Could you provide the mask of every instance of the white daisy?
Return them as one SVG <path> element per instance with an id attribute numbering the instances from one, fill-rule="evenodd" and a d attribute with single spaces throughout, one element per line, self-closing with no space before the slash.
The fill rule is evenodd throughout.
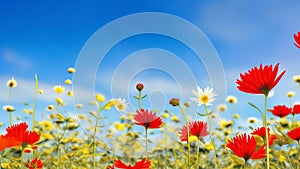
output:
<path id="1" fill-rule="evenodd" d="M 247 119 L 248 123 L 253 123 L 251 124 L 256 123 L 258 122 L 258 119 L 254 117 L 250 117 Z"/>
<path id="2" fill-rule="evenodd" d="M 8 111 L 6 112 L 11 112 L 15 111 L 15 108 L 13 106 L 9 105 L 5 105 L 4 107 L 3 105 L 3 110 Z"/>
<path id="3" fill-rule="evenodd" d="M 228 103 L 232 104 L 237 102 L 238 101 L 236 97 L 232 95 L 229 95 L 229 97 L 228 95 L 226 99 Z"/>
<path id="4" fill-rule="evenodd" d="M 8 79 L 7 85 L 8 87 L 13 88 L 17 87 L 17 82 L 14 78 L 13 76 L 9 81 Z"/>
<path id="5" fill-rule="evenodd" d="M 215 100 L 215 96 L 218 96 L 214 93 L 213 88 L 207 87 L 204 89 L 204 92 L 198 85 L 197 87 L 197 91 L 192 90 L 193 95 L 197 97 L 195 98 L 190 98 L 190 100 L 198 104 L 198 106 L 201 106 L 203 104 L 207 106 L 211 105 L 211 103 Z"/>
<path id="6" fill-rule="evenodd" d="M 294 91 L 291 91 L 287 92 L 286 96 L 290 98 L 294 96 L 295 94 L 295 92 Z"/>
<path id="7" fill-rule="evenodd" d="M 217 105 L 217 108 L 218 112 L 225 112 L 227 108 L 228 107 L 224 104 L 221 104 Z"/>
<path id="8" fill-rule="evenodd" d="M 127 101 L 123 98 L 116 98 L 118 99 L 114 99 L 114 105 L 117 111 L 122 112 L 126 112 L 126 111 L 128 108 L 128 103 L 125 102 Z"/>

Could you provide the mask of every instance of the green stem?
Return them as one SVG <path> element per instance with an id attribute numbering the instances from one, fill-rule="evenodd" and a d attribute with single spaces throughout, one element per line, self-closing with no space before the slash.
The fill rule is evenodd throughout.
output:
<path id="1" fill-rule="evenodd" d="M 23 162 L 24 150 L 22 146 L 21 153 L 21 162 L 20 163 L 21 169 L 23 169 Z"/>
<path id="2" fill-rule="evenodd" d="M 295 124 L 294 116 L 296 115 L 292 114 L 292 128 L 294 128 Z"/>
<path id="3" fill-rule="evenodd" d="M 200 143 L 199 145 L 200 140 L 198 138 L 197 145 L 197 151 L 196 155 L 197 157 L 196 164 L 196 168 L 198 168 L 199 164 L 199 151 Z"/>
<path id="4" fill-rule="evenodd" d="M 290 158 L 289 154 L 291 150 L 291 148 L 288 153 L 287 152 L 286 156 L 289 162 L 290 166 L 291 169 L 294 169 L 293 164 Z"/>
<path id="5" fill-rule="evenodd" d="M 59 166 L 60 162 L 60 142 L 64 136 L 68 127 L 68 125 L 69 121 L 66 122 L 66 127 L 64 129 L 62 134 L 60 138 L 58 138 L 57 149 L 57 155 L 58 159 L 57 164 L 57 169 L 58 169 L 60 165 Z"/>
<path id="6" fill-rule="evenodd" d="M 247 169 L 247 161 L 245 161 L 244 164 L 244 169 Z"/>
<path id="7" fill-rule="evenodd" d="M 300 151 L 300 139 L 298 142 L 298 152 L 297 165 L 297 169 L 299 169 L 299 165 Z"/>
<path id="8" fill-rule="evenodd" d="M 141 106 L 141 99 L 142 95 L 141 97 L 141 91 L 139 91 L 138 98 L 138 103 L 139 109 L 140 111 L 142 107 Z"/>
<path id="9" fill-rule="evenodd" d="M 265 131 L 266 135 L 265 137 L 266 139 L 265 138 L 266 150 L 266 155 L 267 165 L 267 169 L 269 169 L 270 165 L 269 156 L 269 135 L 267 121 L 267 95 L 263 95 L 265 96 L 264 99 L 264 107 L 263 122 L 263 126 L 265 127 Z"/>
<path id="10" fill-rule="evenodd" d="M 179 104 L 180 109 L 184 118 L 184 121 L 186 122 L 187 130 L 188 135 L 187 133 L 188 138 L 187 139 L 188 153 L 188 169 L 190 168 L 190 148 L 189 135 L 190 131 L 189 126 L 189 124 L 186 117 L 186 113 L 185 109 L 182 108 L 181 104 Z"/>
<path id="11" fill-rule="evenodd" d="M 145 127 L 146 133 L 146 157 L 145 158 L 149 157 L 148 156 L 148 129 L 149 128 Z"/>
<path id="12" fill-rule="evenodd" d="M 282 146 L 280 146 L 279 154 L 276 165 L 277 167 L 279 165 L 279 161 L 281 160 L 279 160 L 281 156 L 281 154 Z"/>
<path id="13" fill-rule="evenodd" d="M 12 112 L 9 112 L 10 124 L 11 127 L 12 125 Z"/>
<path id="14" fill-rule="evenodd" d="M 96 136 L 98 124 L 101 112 L 101 109 L 98 108 L 97 118 L 96 121 L 94 130 L 93 145 L 93 169 L 96 169 Z"/>
<path id="15" fill-rule="evenodd" d="M 38 78 L 36 74 L 35 77 L 35 83 L 36 81 L 35 86 L 35 90 L 36 88 L 34 95 L 34 101 L 32 107 L 32 111 L 33 109 L 32 114 L 32 131 L 34 131 L 35 127 L 35 114 L 36 100 L 37 95 L 38 91 Z"/>
<path id="16" fill-rule="evenodd" d="M 214 149 L 215 166 L 215 168 L 218 168 L 218 164 L 217 155 L 215 144 L 212 136 L 212 126 L 209 113 L 206 105 L 204 103 L 204 108 L 206 112 L 208 123 L 209 127 L 209 131 L 210 139 Z"/>
<path id="17" fill-rule="evenodd" d="M 8 105 L 10 105 L 11 99 L 11 87 L 9 88 L 8 101 Z M 9 112 L 10 124 L 11 127 L 12 125 L 12 112 Z"/>
<path id="18" fill-rule="evenodd" d="M 115 155 L 116 147 L 116 139 L 114 139 L 113 142 L 113 159 L 115 159 Z"/>

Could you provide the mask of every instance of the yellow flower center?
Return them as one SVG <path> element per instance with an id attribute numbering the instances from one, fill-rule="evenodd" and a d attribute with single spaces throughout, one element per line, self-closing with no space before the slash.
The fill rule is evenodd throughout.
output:
<path id="1" fill-rule="evenodd" d="M 119 110 L 123 110 L 124 109 L 124 105 L 122 104 L 118 104 L 116 106 L 118 111 Z"/>
<path id="2" fill-rule="evenodd" d="M 200 98 L 200 102 L 204 103 L 202 104 L 207 104 L 207 103 L 209 99 L 207 95 L 202 95 Z"/>
<path id="3" fill-rule="evenodd" d="M 13 87 L 14 85 L 13 81 L 12 83 L 11 81 L 9 84 L 9 87 Z"/>

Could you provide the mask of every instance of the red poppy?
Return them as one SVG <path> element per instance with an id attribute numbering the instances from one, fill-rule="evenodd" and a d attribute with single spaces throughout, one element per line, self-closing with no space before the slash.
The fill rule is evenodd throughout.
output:
<path id="1" fill-rule="evenodd" d="M 191 126 L 190 129 L 190 134 L 199 138 L 203 137 L 208 135 L 207 127 L 207 123 L 206 123 L 203 121 L 195 121 L 191 123 L 190 126 Z"/>
<path id="2" fill-rule="evenodd" d="M 300 127 L 296 128 L 288 132 L 287 134 L 290 138 L 299 142 L 300 138 Z"/>
<path id="3" fill-rule="evenodd" d="M 239 90 L 247 93 L 256 94 L 263 94 L 267 96 L 270 90 L 277 85 L 277 84 L 284 74 L 286 72 L 284 71 L 278 76 L 277 77 L 278 71 L 278 64 L 275 65 L 274 70 L 272 65 L 267 65 L 263 67 L 261 63 L 259 67 L 255 67 L 245 73 L 240 75 L 241 80 L 237 79 L 236 82 L 238 86 L 237 87 Z"/>
<path id="4" fill-rule="evenodd" d="M 28 145 L 33 145 L 40 140 L 40 136 L 37 132 L 33 131 L 27 131 L 28 127 L 28 126 L 25 122 L 21 122 L 23 123 L 13 125 L 7 128 L 6 127 L 7 134 L 6 134 L 2 137 L 9 142 L 7 146 L 7 148 L 17 146 L 21 146 L 24 148 Z"/>
<path id="5" fill-rule="evenodd" d="M 265 137 L 266 136 L 266 132 L 265 127 L 259 127 L 255 129 L 254 130 L 251 134 L 254 135 L 258 135 L 262 137 Z M 268 127 L 268 134 L 270 130 Z"/>
<path id="6" fill-rule="evenodd" d="M 256 128 L 251 134 L 253 135 L 257 135 L 263 138 L 266 136 L 266 132 L 265 127 L 258 127 L 260 128 Z M 269 138 L 268 136 L 269 144 L 269 146 L 273 145 L 274 142 L 277 138 L 278 137 L 274 134 L 270 134 L 270 132 L 269 134 L 270 130 L 268 127 L 268 132 L 269 136 L 268 134 Z"/>
<path id="7" fill-rule="evenodd" d="M 114 163 L 115 167 L 122 169 L 150 169 L 151 163 L 151 161 L 150 161 L 145 158 L 140 161 L 137 161 L 134 166 L 124 164 L 121 160 L 114 160 Z"/>
<path id="8" fill-rule="evenodd" d="M 10 141 L 6 139 L 2 136 L 0 134 L 0 153 L 2 151 L 9 146 Z"/>
<path id="9" fill-rule="evenodd" d="M 255 138 L 251 135 L 247 135 L 246 133 L 235 136 L 232 140 L 229 140 L 226 146 L 227 147 L 237 156 L 244 158 L 245 161 L 247 161 L 250 159 L 254 159 L 252 160 L 258 159 L 265 158 L 266 154 L 265 145 L 262 146 L 256 150 L 256 148 L 257 144 Z"/>
<path id="10" fill-rule="evenodd" d="M 293 107 L 292 113 L 293 115 L 298 114 L 300 114 L 300 104 L 295 104 Z"/>
<path id="11" fill-rule="evenodd" d="M 134 115 L 134 119 L 135 121 L 134 123 L 138 125 L 143 126 L 147 129 L 148 128 L 160 128 L 160 127 L 162 123 L 162 119 L 159 117 L 155 115 L 157 114 L 150 111 L 142 109 L 140 111 L 136 110 L 137 114 Z"/>
<path id="12" fill-rule="evenodd" d="M 30 162 L 25 162 L 24 164 L 27 168 L 32 169 L 42 169 L 43 165 L 43 163 L 40 159 L 36 158 L 34 159 L 29 163 Z"/>
<path id="13" fill-rule="evenodd" d="M 183 142 L 188 140 L 188 130 L 187 126 L 182 126 L 179 133 L 180 135 L 180 140 Z"/>
<path id="14" fill-rule="evenodd" d="M 295 42 L 294 43 L 296 47 L 300 48 L 300 33 L 299 31 L 297 36 L 297 34 L 294 34 L 294 38 Z"/>
<path id="15" fill-rule="evenodd" d="M 292 112 L 292 108 L 290 108 L 284 105 L 276 105 L 278 106 L 274 106 L 273 110 L 271 109 L 267 110 L 269 111 L 274 115 L 278 117 L 282 118 L 288 115 Z"/>

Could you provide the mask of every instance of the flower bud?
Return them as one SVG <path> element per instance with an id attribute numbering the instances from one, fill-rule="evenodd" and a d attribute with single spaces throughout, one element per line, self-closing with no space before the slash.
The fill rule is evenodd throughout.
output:
<path id="1" fill-rule="evenodd" d="M 139 83 L 136 85 L 136 89 L 140 92 L 143 90 L 144 86 L 142 83 Z"/>
<path id="2" fill-rule="evenodd" d="M 179 104 L 179 98 L 171 98 L 169 102 L 169 104 L 171 104 L 173 106 L 178 106 Z"/>

